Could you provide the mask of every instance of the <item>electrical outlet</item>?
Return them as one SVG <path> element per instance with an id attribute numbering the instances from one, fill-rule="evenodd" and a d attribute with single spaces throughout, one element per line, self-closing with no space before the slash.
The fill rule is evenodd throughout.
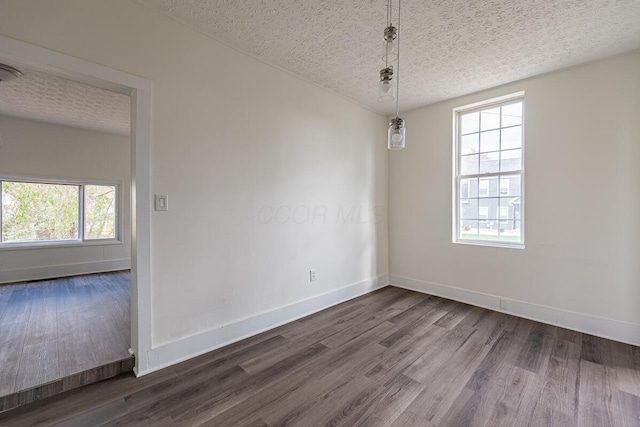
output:
<path id="1" fill-rule="evenodd" d="M 310 277 L 310 282 L 314 282 L 317 281 L 317 270 L 315 269 L 311 269 L 310 272 L 309 279 Z"/>

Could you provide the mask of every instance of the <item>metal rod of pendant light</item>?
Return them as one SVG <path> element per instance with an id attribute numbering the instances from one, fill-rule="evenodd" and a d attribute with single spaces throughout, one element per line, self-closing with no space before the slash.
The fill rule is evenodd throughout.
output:
<path id="1" fill-rule="evenodd" d="M 391 0 L 388 0 L 387 3 L 387 27 L 385 28 L 389 28 L 392 24 L 391 23 Z M 388 68 L 388 56 L 386 51 L 385 54 L 385 68 Z"/>
<path id="2" fill-rule="evenodd" d="M 378 101 L 383 102 L 392 102 L 395 97 L 395 91 L 396 85 L 393 79 L 395 61 L 397 60 L 396 49 L 394 46 L 397 41 L 396 36 L 397 30 L 392 23 L 392 0 L 386 0 L 387 24 L 384 31 L 385 46 L 383 59 L 385 63 L 385 67 L 380 72 L 380 79 L 378 85 Z"/>
<path id="3" fill-rule="evenodd" d="M 402 1 L 398 0 L 398 22 L 397 29 L 398 27 L 397 38 L 398 39 L 397 46 L 397 55 L 396 78 L 396 116 L 400 115 L 399 114 L 399 102 L 400 72 L 400 38 L 401 34 L 400 28 L 401 28 L 400 24 L 401 2 Z"/>

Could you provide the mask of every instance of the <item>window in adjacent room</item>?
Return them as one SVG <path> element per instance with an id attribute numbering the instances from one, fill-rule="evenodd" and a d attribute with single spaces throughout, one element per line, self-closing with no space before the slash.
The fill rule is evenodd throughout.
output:
<path id="1" fill-rule="evenodd" d="M 118 239 L 118 185 L 108 184 L 87 184 L 79 182 L 49 181 L 43 180 L 1 179 L 0 184 L 0 247 L 43 244 L 114 240 Z"/>
<path id="2" fill-rule="evenodd" d="M 455 109 L 454 113 L 455 127 L 454 149 L 455 155 L 455 195 L 454 242 L 488 245 L 522 247 L 524 243 L 523 223 L 524 143 L 524 94 L 520 93 L 506 97 Z"/>
<path id="3" fill-rule="evenodd" d="M 116 197 L 117 187 L 112 185 L 84 185 L 84 240 L 99 239 L 112 239 L 116 238 Z"/>

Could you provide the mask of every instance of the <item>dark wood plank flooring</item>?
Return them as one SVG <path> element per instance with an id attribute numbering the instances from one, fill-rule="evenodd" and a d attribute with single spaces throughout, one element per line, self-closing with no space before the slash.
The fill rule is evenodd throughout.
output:
<path id="1" fill-rule="evenodd" d="M 127 358 L 130 345 L 130 283 L 129 272 L 115 272 L 5 285 L 0 285 L 0 374 L 0 398 L 60 379 L 67 378 L 84 371 Z"/>
<path id="2" fill-rule="evenodd" d="M 129 426 L 312 426 L 597 426 L 640 426 L 640 348 L 390 286 L 267 332 L 137 379 L 127 374 L 0 415 L 0 425 Z"/>

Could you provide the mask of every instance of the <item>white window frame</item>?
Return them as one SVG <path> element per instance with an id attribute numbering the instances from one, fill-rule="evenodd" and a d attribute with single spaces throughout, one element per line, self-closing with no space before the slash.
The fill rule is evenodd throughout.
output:
<path id="1" fill-rule="evenodd" d="M 453 243 L 483 246 L 504 247 L 521 249 L 525 248 L 525 162 L 525 148 L 526 144 L 525 137 L 525 93 L 523 91 L 459 107 L 453 109 L 453 150 L 452 211 L 452 239 Z M 510 104 L 522 100 L 522 160 L 521 169 L 516 171 L 489 173 L 480 173 L 460 176 L 460 146 L 461 142 L 460 115 L 475 112 Z M 460 235 L 460 180 L 467 178 L 483 178 L 500 177 L 501 175 L 520 176 L 520 218 L 519 216 L 521 238 L 520 242 L 513 242 L 486 240 L 462 239 Z M 478 197 L 480 197 L 480 179 L 478 179 Z M 504 196 L 500 191 L 500 184 L 498 190 L 499 197 Z M 479 223 L 487 223 L 478 218 Z"/>
<path id="2" fill-rule="evenodd" d="M 78 209 L 79 209 L 78 234 L 78 239 L 66 240 L 40 241 L 18 242 L 4 242 L 0 241 L 0 251 L 6 250 L 46 248 L 81 246 L 112 245 L 122 244 L 121 231 L 123 228 L 121 210 L 123 205 L 122 200 L 122 182 L 118 181 L 110 181 L 89 179 L 59 178 L 40 177 L 19 175 L 0 175 L 0 228 L 2 224 L 2 182 L 15 182 L 41 184 L 64 185 L 79 186 Z M 108 186 L 112 186 L 116 188 L 115 205 L 115 238 L 91 239 L 84 239 L 84 218 L 84 185 Z"/>

